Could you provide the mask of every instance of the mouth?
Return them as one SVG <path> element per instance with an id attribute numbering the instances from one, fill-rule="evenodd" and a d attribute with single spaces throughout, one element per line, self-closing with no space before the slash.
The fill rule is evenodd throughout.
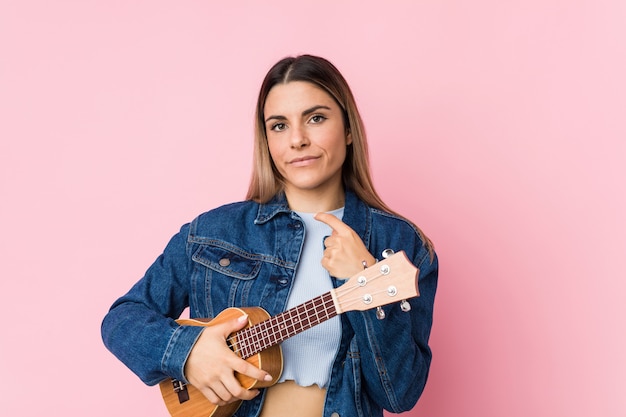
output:
<path id="1" fill-rule="evenodd" d="M 320 157 L 314 156 L 302 156 L 304 157 L 295 158 L 289 161 L 289 164 L 296 165 L 301 164 L 305 164 L 308 162 L 313 161 L 318 159 Z"/>

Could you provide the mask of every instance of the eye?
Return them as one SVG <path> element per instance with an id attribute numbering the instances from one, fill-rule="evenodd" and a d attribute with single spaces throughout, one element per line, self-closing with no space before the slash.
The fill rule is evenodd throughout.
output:
<path id="1" fill-rule="evenodd" d="M 326 117 L 322 115 L 316 114 L 317 115 L 313 115 L 310 119 L 310 122 L 317 124 L 322 123 L 325 119 L 326 121 Z"/>
<path id="2" fill-rule="evenodd" d="M 278 132 L 282 131 L 286 129 L 286 127 L 285 123 L 274 123 L 276 124 L 272 124 L 270 130 Z"/>

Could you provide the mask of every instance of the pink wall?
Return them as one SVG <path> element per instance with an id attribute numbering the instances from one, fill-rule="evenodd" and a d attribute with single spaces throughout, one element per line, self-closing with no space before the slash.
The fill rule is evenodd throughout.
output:
<path id="1" fill-rule="evenodd" d="M 436 243 L 442 266 L 432 341 L 435 356 L 430 381 L 420 404 L 406 416 L 463 417 L 626 416 L 625 308 L 626 208 L 626 3 L 621 0 L 464 1 L 449 0 L 391 3 L 323 0 L 315 3 L 281 2 L 141 1 L 128 2 L 5 0 L 0 3 L 0 251 L 3 267 L 0 292 L 4 328 L 0 340 L 0 416 L 167 416 L 157 389 L 145 387 L 102 347 L 99 323 L 111 302 L 137 280 L 178 227 L 199 212 L 244 195 L 250 170 L 251 122 L 256 90 L 268 66 L 285 55 L 309 52 L 331 58 L 351 82 L 368 126 L 376 183 L 389 204 L 418 222 Z"/>

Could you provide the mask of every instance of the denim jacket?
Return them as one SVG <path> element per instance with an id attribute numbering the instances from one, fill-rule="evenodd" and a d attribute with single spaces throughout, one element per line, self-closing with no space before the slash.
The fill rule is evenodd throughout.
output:
<path id="1" fill-rule="evenodd" d="M 198 326 L 179 326 L 175 321 L 188 305 L 191 318 L 212 318 L 226 308 L 236 306 L 261 306 L 272 316 L 284 311 L 300 255 L 305 233 L 302 221 L 289 208 L 283 194 L 264 204 L 247 201 L 226 205 L 203 214 L 181 228 L 142 278 L 123 296 L 115 302 L 101 324 L 104 344 L 147 384 L 153 385 L 169 377 L 187 382 L 183 371 L 186 360 L 203 327 Z M 359 235 L 374 257 L 379 258 L 385 249 L 402 250 L 420 271 L 418 281 L 420 296 L 410 299 L 411 311 L 402 312 L 398 303 L 383 306 L 387 318 L 380 320 L 376 319 L 376 309 L 365 311 L 349 311 L 341 314 L 342 334 L 340 346 L 333 366 L 325 400 L 324 417 L 350 417 L 383 416 L 383 409 L 396 413 L 407 411 L 415 405 L 425 386 L 431 359 L 429 341 L 438 271 L 437 257 L 425 248 L 418 232 L 408 221 L 393 215 L 370 207 L 347 190 L 343 221 Z M 259 415 L 264 395 L 260 395 L 252 400 L 243 402 L 235 417 L 251 417 Z M 339 286 L 344 282 L 333 278 L 333 286 Z"/>

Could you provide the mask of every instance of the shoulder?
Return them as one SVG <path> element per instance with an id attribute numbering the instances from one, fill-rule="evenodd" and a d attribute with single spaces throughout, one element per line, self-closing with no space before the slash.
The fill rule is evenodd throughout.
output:
<path id="1" fill-rule="evenodd" d="M 372 222 L 372 231 L 377 234 L 381 235 L 388 239 L 392 239 L 396 238 L 401 240 L 414 242 L 418 246 L 425 244 L 425 240 L 422 236 L 421 230 L 412 222 L 406 218 L 398 214 L 388 212 L 375 208 L 370 207 L 370 210 Z"/>
<path id="2" fill-rule="evenodd" d="M 435 260 L 436 256 L 432 242 L 416 224 L 407 218 L 397 214 L 370 207 L 370 211 L 372 214 L 372 227 L 373 235 L 377 238 L 388 242 L 395 247 L 406 251 L 408 256 L 412 258 L 418 265 L 424 261 L 431 262 Z"/>
<path id="3" fill-rule="evenodd" d="M 196 217 L 195 221 L 203 222 L 217 217 L 226 216 L 233 216 L 242 214 L 252 212 L 256 215 L 258 208 L 259 204 L 252 201 L 247 200 L 245 201 L 240 201 L 226 204 L 212 209 L 201 214 Z"/>
<path id="4" fill-rule="evenodd" d="M 210 235 L 221 234 L 227 231 L 232 232 L 243 227 L 253 224 L 258 212 L 259 204 L 252 201 L 239 201 L 220 206 L 200 214 L 189 224 L 189 233 L 190 237 L 197 236 L 206 236 Z"/>
<path id="5" fill-rule="evenodd" d="M 417 234 L 418 228 L 413 223 L 405 217 L 395 213 L 392 213 L 368 206 L 372 215 L 372 221 L 378 225 L 387 226 L 400 227 L 404 231 L 411 231 Z"/>

